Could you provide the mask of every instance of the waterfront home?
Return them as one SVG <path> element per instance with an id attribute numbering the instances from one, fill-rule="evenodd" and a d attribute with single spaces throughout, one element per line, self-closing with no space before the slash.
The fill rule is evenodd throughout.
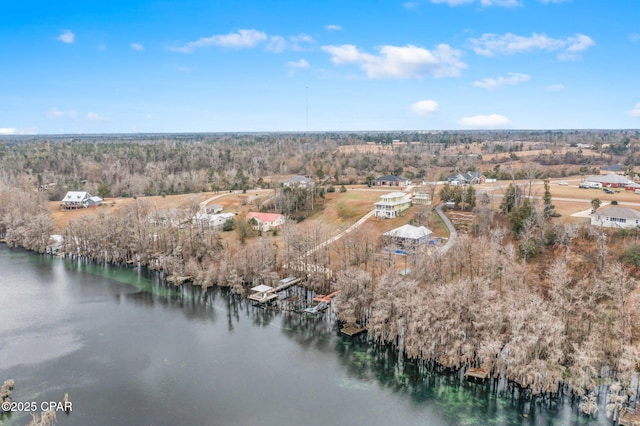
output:
<path id="1" fill-rule="evenodd" d="M 378 218 L 393 218 L 398 217 L 411 206 L 411 199 L 410 195 L 403 192 L 392 192 L 394 193 L 386 194 L 381 196 L 381 201 L 374 203 L 375 207 L 375 216 Z"/>
<path id="2" fill-rule="evenodd" d="M 276 229 L 284 223 L 285 219 L 283 215 L 275 213 L 251 212 L 247 214 L 246 219 L 248 221 L 255 220 L 254 229 L 264 232 L 268 231 L 272 229 Z"/>
<path id="3" fill-rule="evenodd" d="M 424 226 L 415 226 L 408 224 L 406 224 L 384 233 L 383 235 L 384 241 L 387 246 L 397 250 L 401 250 L 406 253 L 411 253 L 420 251 L 431 239 L 432 231 Z"/>

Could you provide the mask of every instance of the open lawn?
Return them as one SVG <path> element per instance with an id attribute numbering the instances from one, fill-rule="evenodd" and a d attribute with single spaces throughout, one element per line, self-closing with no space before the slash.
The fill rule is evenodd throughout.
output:
<path id="1" fill-rule="evenodd" d="M 220 192 L 208 192 L 161 196 L 138 197 L 138 200 L 144 200 L 151 203 L 157 211 L 177 209 L 199 208 L 200 204 L 207 201 L 206 205 L 215 204 L 222 205 L 225 212 L 239 213 L 248 210 L 249 206 L 265 199 L 271 192 L 270 190 L 254 190 L 245 194 Z M 60 231 L 71 221 L 86 216 L 95 215 L 100 212 L 111 213 L 116 212 L 121 208 L 134 202 L 134 198 L 107 198 L 101 206 L 75 210 L 60 210 L 60 201 L 53 201 L 48 204 L 53 218 Z"/>

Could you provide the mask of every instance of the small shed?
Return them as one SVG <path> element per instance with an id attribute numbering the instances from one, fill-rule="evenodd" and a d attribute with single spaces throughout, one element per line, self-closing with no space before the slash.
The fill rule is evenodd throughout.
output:
<path id="1" fill-rule="evenodd" d="M 87 206 L 91 207 L 92 206 L 98 206 L 102 204 L 103 200 L 101 197 L 97 196 L 92 196 L 87 199 Z"/>

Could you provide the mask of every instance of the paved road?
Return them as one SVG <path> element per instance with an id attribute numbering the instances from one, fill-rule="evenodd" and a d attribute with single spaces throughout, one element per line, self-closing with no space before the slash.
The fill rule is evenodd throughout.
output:
<path id="1" fill-rule="evenodd" d="M 438 254 L 445 254 L 453 245 L 457 236 L 457 232 L 454 227 L 452 223 L 444 213 L 442 209 L 443 209 L 444 203 L 440 203 L 435 209 L 438 214 L 445 224 L 449 231 L 449 238 L 446 244 L 438 248 Z"/>

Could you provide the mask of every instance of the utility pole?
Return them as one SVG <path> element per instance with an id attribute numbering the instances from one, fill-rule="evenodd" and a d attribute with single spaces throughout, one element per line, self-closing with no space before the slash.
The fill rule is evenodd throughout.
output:
<path id="1" fill-rule="evenodd" d="M 305 86 L 305 90 L 306 96 L 305 94 L 306 102 L 306 128 L 305 133 L 308 133 L 309 117 L 308 95 L 308 86 Z"/>

